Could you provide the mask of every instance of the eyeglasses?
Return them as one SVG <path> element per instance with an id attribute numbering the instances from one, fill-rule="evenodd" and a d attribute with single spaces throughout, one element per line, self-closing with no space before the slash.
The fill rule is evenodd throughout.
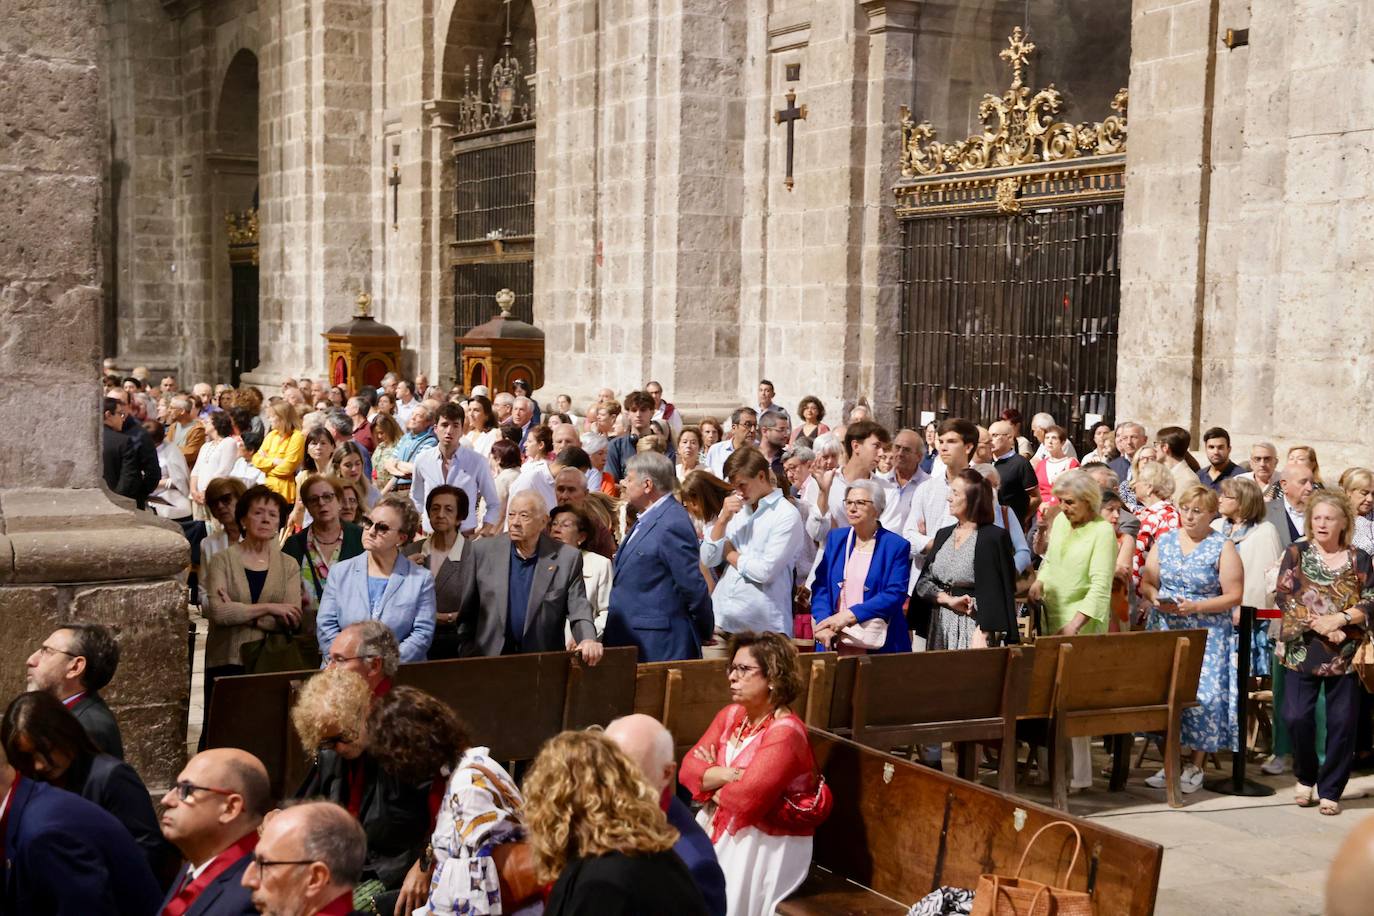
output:
<path id="1" fill-rule="evenodd" d="M 261 884 L 263 880 L 263 873 L 266 868 L 277 866 L 296 866 L 313 864 L 316 860 L 312 859 L 306 860 L 267 860 L 255 854 L 252 861 L 257 870 L 257 883 Z"/>
<path id="2" fill-rule="evenodd" d="M 367 660 L 378 657 L 374 654 L 361 654 L 357 656 L 343 656 L 332 654 L 326 656 L 326 667 L 330 667 L 345 664 L 350 661 L 359 660 Z"/>
<path id="3" fill-rule="evenodd" d="M 361 526 L 366 530 L 374 531 L 379 536 L 384 536 L 395 530 L 392 526 L 383 522 L 375 522 L 369 518 L 363 517 L 360 521 Z"/>
<path id="4" fill-rule="evenodd" d="M 730 677 L 747 675 L 753 672 L 761 671 L 761 667 L 756 665 L 731 664 L 727 669 L 727 676 Z"/>
<path id="5" fill-rule="evenodd" d="M 73 658 L 80 657 L 79 655 L 44 644 L 40 646 L 39 653 L 45 657 L 55 654 L 61 654 Z"/>
<path id="6" fill-rule="evenodd" d="M 331 490 L 327 492 L 306 497 L 303 502 L 308 505 L 314 505 L 327 503 L 335 501 L 337 497 Z"/>
<path id="7" fill-rule="evenodd" d="M 1195 516 L 1207 514 L 1207 512 L 1202 507 L 1190 506 L 1179 507 L 1178 512 L 1180 516 Z"/>
<path id="8" fill-rule="evenodd" d="M 864 507 L 874 505 L 873 500 L 845 500 L 843 504 L 846 509 L 860 510 Z"/>
<path id="9" fill-rule="evenodd" d="M 195 791 L 203 791 L 226 796 L 240 794 L 233 790 L 197 785 L 187 781 L 177 781 L 173 787 L 180 802 L 188 802 Z"/>

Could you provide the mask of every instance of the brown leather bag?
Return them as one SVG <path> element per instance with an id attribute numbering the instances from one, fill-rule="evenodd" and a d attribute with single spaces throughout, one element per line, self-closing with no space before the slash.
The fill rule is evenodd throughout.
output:
<path id="1" fill-rule="evenodd" d="M 525 903 L 542 894 L 544 887 L 537 879 L 532 848 L 528 841 L 515 841 L 492 846 L 492 857 L 497 867 L 504 911 L 513 911 Z M 522 806 L 518 798 L 502 779 L 485 767 L 475 763 L 469 765 L 484 776 L 493 786 L 510 812 L 518 815 Z"/>

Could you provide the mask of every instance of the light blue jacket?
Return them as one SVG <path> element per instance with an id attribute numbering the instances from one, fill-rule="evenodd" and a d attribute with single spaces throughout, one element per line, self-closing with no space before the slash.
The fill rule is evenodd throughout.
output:
<path id="1" fill-rule="evenodd" d="M 428 572 L 403 556 L 398 556 L 382 596 L 375 607 L 370 607 L 368 595 L 368 553 L 336 563 L 330 570 L 317 616 L 317 638 L 322 656 L 326 656 L 335 637 L 347 626 L 370 619 L 379 620 L 390 628 L 398 639 L 401 662 L 425 661 L 433 638 L 436 618 L 436 603 L 433 579 Z"/>

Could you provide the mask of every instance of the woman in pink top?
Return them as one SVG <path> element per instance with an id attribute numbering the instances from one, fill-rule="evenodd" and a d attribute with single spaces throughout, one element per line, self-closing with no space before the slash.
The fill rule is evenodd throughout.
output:
<path id="1" fill-rule="evenodd" d="M 1057 425 L 1052 425 L 1045 429 L 1043 443 L 1048 455 L 1036 465 L 1035 470 L 1041 497 L 1041 510 L 1058 502 L 1058 498 L 1053 494 L 1053 483 L 1064 471 L 1079 467 L 1078 461 L 1065 453 L 1066 431 Z"/>

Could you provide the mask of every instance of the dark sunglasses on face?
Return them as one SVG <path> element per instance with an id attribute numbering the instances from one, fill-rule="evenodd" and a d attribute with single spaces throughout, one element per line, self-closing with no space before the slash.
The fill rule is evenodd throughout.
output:
<path id="1" fill-rule="evenodd" d="M 391 526 L 383 522 L 375 522 L 369 518 L 364 517 L 359 521 L 364 529 L 372 531 L 379 536 L 384 536 L 394 530 Z"/>

